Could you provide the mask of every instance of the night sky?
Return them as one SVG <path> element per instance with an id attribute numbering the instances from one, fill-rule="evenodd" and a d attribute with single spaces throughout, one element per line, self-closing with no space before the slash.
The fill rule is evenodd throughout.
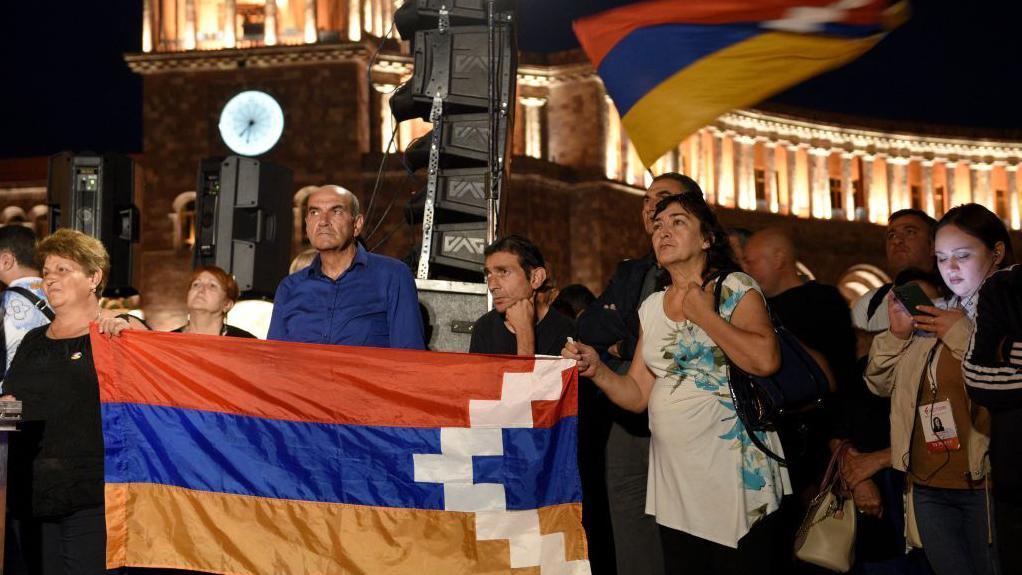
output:
<path id="1" fill-rule="evenodd" d="M 140 51 L 142 0 L 123 0 L 39 2 L 18 0 L 5 3 L 5 15 L 0 24 L 0 51 L 2 55 L 0 91 L 5 119 L 0 122 L 0 157 L 38 156 L 67 149 L 130 152 L 141 152 L 141 79 L 130 72 L 122 59 L 123 53 Z M 772 99 L 777 103 L 853 115 L 907 122 L 971 127 L 979 131 L 1022 130 L 1022 108 L 1020 101 L 1022 40 L 1014 14 L 1006 13 L 1012 2 L 928 0 L 913 3 L 913 18 L 863 57 L 845 67 L 806 82 Z M 519 0 L 521 49 L 550 52 L 577 47 L 569 23 L 583 11 L 626 2 L 622 0 Z"/>

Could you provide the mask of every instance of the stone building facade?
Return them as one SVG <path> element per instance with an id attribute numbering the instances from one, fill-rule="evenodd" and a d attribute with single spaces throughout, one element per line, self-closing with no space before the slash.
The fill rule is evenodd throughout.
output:
<path id="1" fill-rule="evenodd" d="M 1021 227 L 1017 168 L 1022 156 L 1022 142 L 926 133 L 903 127 L 878 129 L 860 121 L 826 122 L 807 112 L 736 111 L 721 117 L 684 141 L 647 171 L 641 166 L 602 83 L 579 52 L 545 55 L 523 54 L 520 59 L 510 184 L 506 190 L 500 233 L 524 233 L 542 246 L 556 284 L 583 283 L 598 294 L 621 258 L 641 256 L 649 246 L 638 220 L 642 190 L 653 174 L 677 169 L 695 177 L 727 225 L 756 229 L 772 224 L 793 229 L 805 268 L 822 281 L 840 283 L 848 298 L 885 279 L 882 226 L 893 209 L 916 206 L 938 217 L 955 204 L 976 200 L 996 211 L 1016 231 Z M 304 243 L 301 208 L 308 186 L 338 182 L 357 193 L 368 212 L 365 232 L 371 249 L 402 259 L 414 250 L 421 231 L 404 220 L 404 204 L 426 183 L 423 174 L 408 174 L 398 153 L 430 127 L 418 120 L 395 125 L 388 108 L 389 93 L 412 74 L 406 45 L 392 38 L 384 41 L 396 3 L 391 0 L 162 0 L 145 0 L 142 53 L 125 55 L 129 67 L 143 77 L 143 153 L 136 158 L 144 183 L 135 196 L 143 218 L 137 283 L 146 313 L 157 328 L 174 328 L 184 320 L 184 290 L 190 270 L 197 168 L 202 159 L 230 155 L 218 132 L 219 114 L 228 100 L 240 91 L 257 89 L 271 94 L 284 108 L 284 134 L 262 159 L 294 170 L 294 238 L 281 248 L 298 254 Z M 17 223 L 45 230 L 45 172 L 6 177 L 0 161 L 0 223 Z"/>

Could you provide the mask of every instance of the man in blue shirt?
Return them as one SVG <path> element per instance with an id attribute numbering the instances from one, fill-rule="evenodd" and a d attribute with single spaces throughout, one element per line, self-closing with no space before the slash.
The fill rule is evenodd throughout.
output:
<path id="1" fill-rule="evenodd" d="M 398 260 L 368 252 L 355 241 L 364 224 L 357 198 L 349 190 L 331 185 L 318 188 L 308 196 L 306 219 L 307 235 L 317 254 L 309 266 L 285 278 L 277 288 L 267 339 L 285 341 L 361 346 L 424 349 L 422 324 L 414 281 L 408 268 Z"/>

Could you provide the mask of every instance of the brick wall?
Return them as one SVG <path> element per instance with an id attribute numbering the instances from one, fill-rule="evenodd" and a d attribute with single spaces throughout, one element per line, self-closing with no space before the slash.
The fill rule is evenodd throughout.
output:
<path id="1" fill-rule="evenodd" d="M 273 95 L 284 109 L 285 129 L 281 141 L 261 159 L 293 168 L 295 191 L 309 184 L 339 183 L 361 193 L 363 156 L 369 147 L 369 117 L 364 63 L 351 62 L 316 65 L 154 74 L 145 75 L 143 112 L 145 189 L 140 204 L 142 222 L 140 288 L 145 298 L 147 312 L 161 328 L 182 321 L 184 292 L 191 265 L 191 254 L 174 252 L 172 242 L 171 202 L 182 192 L 195 190 L 198 164 L 205 157 L 230 155 L 218 134 L 219 113 L 230 98 L 244 89 L 258 89 Z"/>

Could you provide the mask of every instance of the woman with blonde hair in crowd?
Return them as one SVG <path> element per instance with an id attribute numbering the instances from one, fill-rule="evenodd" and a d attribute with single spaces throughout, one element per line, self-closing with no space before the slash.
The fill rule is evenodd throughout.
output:
<path id="1" fill-rule="evenodd" d="M 252 338 L 257 337 L 246 330 L 226 324 L 226 317 L 239 298 L 239 288 L 235 279 L 229 274 L 217 266 L 200 266 L 193 271 L 186 299 L 188 314 L 188 322 L 173 332 Z"/>
<path id="2" fill-rule="evenodd" d="M 289 274 L 292 274 L 311 265 L 311 264 L 318 252 L 313 247 L 308 249 L 304 250 L 294 257 L 289 266 Z"/>
<path id="3" fill-rule="evenodd" d="M 55 314 L 53 322 L 28 332 L 20 345 L 4 381 L 5 399 L 19 399 L 23 405 L 23 421 L 19 432 L 11 436 L 9 499 L 12 513 L 22 522 L 22 546 L 34 573 L 72 575 L 105 574 L 104 445 L 101 425 L 98 381 L 92 355 L 90 325 L 97 322 L 100 333 L 113 336 L 126 329 L 149 329 L 140 319 L 100 308 L 100 295 L 109 275 L 110 263 L 108 254 L 101 241 L 77 231 L 63 228 L 41 241 L 36 251 L 42 264 L 43 289 Z"/>
<path id="4" fill-rule="evenodd" d="M 996 573 L 996 552 L 992 543 L 986 484 L 990 421 L 989 412 L 969 401 L 962 372 L 962 361 L 974 329 L 978 291 L 987 277 L 1014 261 L 1010 238 L 999 216 L 977 203 L 953 207 L 936 225 L 934 246 L 938 269 L 951 294 L 946 308 L 921 305 L 910 311 L 892 293 L 888 297 L 889 330 L 874 338 L 865 377 L 869 388 L 877 395 L 891 397 L 891 448 L 893 468 L 906 472 L 910 485 L 916 525 L 927 560 L 938 575 L 972 574 L 989 575 Z"/>

